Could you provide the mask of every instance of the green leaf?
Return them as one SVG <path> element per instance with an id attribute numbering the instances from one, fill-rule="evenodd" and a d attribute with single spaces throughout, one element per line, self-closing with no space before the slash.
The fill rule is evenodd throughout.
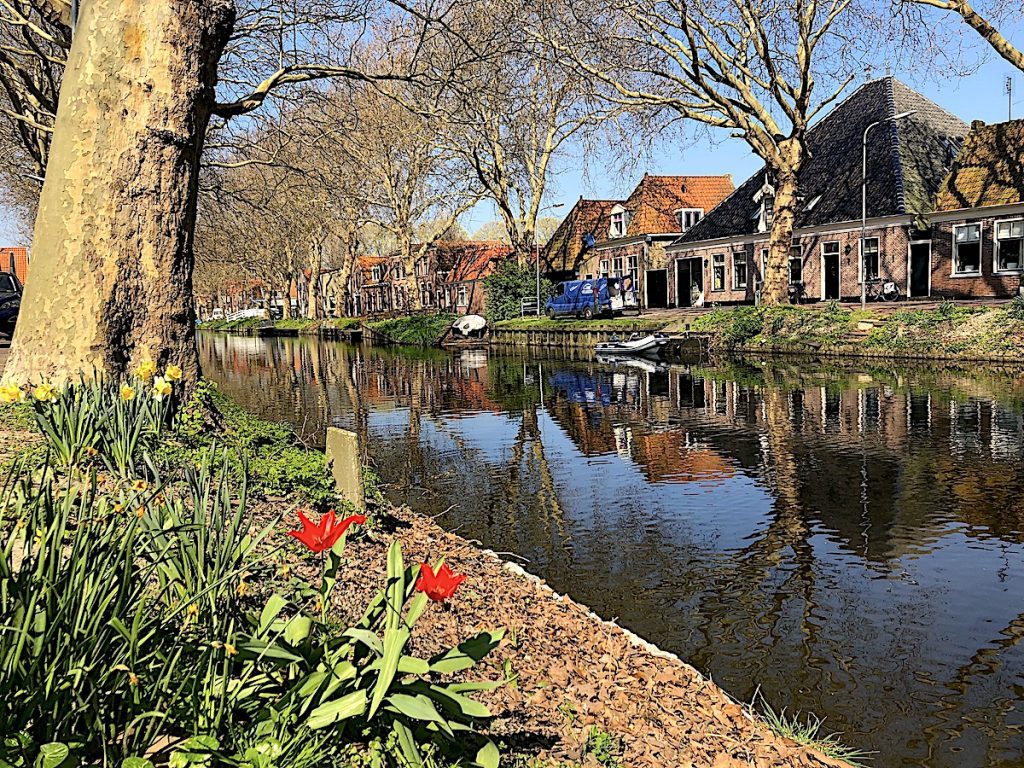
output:
<path id="1" fill-rule="evenodd" d="M 394 678 L 405 646 L 410 637 L 410 631 L 404 627 L 387 627 L 384 633 L 384 651 L 381 662 L 381 668 L 374 688 L 369 711 L 370 719 L 375 714 L 387 693 Z"/>
<path id="2" fill-rule="evenodd" d="M 280 646 L 263 641 L 250 639 L 238 642 L 237 647 L 240 658 L 247 659 L 259 658 L 291 663 L 303 661 L 303 657 L 288 651 Z"/>
<path id="3" fill-rule="evenodd" d="M 385 625 L 386 629 L 395 629 L 399 627 L 402 616 L 402 610 L 405 600 L 405 572 L 400 543 L 396 539 L 389 550 L 388 561 L 387 604 L 386 608 Z"/>
<path id="4" fill-rule="evenodd" d="M 398 743 L 404 757 L 410 768 L 423 768 L 423 760 L 418 748 L 415 737 L 411 729 L 405 724 L 397 720 L 393 724 L 393 729 L 397 737 Z"/>
<path id="5" fill-rule="evenodd" d="M 123 760 L 121 764 L 121 768 L 154 768 L 153 763 L 148 759 L 140 757 L 128 757 Z"/>
<path id="6" fill-rule="evenodd" d="M 283 609 L 288 604 L 284 597 L 274 593 L 268 600 L 261 613 L 259 621 L 259 635 L 264 634 Z"/>
<path id="7" fill-rule="evenodd" d="M 450 736 L 454 738 L 454 734 L 449 727 L 446 718 L 439 712 L 430 698 L 422 694 L 412 695 L 400 693 L 396 693 L 389 696 L 387 700 L 390 706 L 403 715 L 411 719 L 433 723 Z"/>
<path id="8" fill-rule="evenodd" d="M 312 621 L 308 616 L 301 615 L 297 615 L 289 621 L 284 630 L 283 635 L 287 643 L 291 645 L 297 645 L 304 641 L 310 634 L 313 626 Z"/>
<path id="9" fill-rule="evenodd" d="M 325 727 L 341 720 L 362 715 L 366 710 L 366 691 L 361 689 L 352 692 L 334 701 L 323 704 L 312 711 L 306 723 L 309 728 L 314 730 Z"/>
<path id="10" fill-rule="evenodd" d="M 471 667 L 486 656 L 499 645 L 505 633 L 504 629 L 490 631 L 485 631 L 467 639 L 454 648 L 430 659 L 430 670 L 435 673 L 448 674 L 462 671 Z"/>
<path id="11" fill-rule="evenodd" d="M 374 632 L 366 629 L 350 628 L 345 631 L 342 636 L 352 638 L 360 642 L 375 652 L 377 655 L 382 656 L 384 652 L 384 647 L 379 636 Z"/>
<path id="12" fill-rule="evenodd" d="M 485 739 L 485 743 L 478 751 L 476 756 L 475 763 L 482 768 L 499 768 L 500 756 L 500 752 L 494 743 L 489 739 Z"/>
<path id="13" fill-rule="evenodd" d="M 41 745 L 36 762 L 37 768 L 56 768 L 64 763 L 70 757 L 70 750 L 66 744 L 58 742 L 52 742 Z"/>

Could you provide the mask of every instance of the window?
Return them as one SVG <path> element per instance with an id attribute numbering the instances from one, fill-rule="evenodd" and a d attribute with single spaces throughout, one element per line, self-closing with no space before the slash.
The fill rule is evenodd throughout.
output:
<path id="1" fill-rule="evenodd" d="M 803 256 L 801 246 L 792 246 L 789 262 L 789 284 L 803 283 L 802 276 Z"/>
<path id="2" fill-rule="evenodd" d="M 619 211 L 611 213 L 611 218 L 610 237 L 620 237 L 624 235 L 626 227 L 625 216 L 625 211 Z"/>
<path id="3" fill-rule="evenodd" d="M 608 259 L 604 259 L 600 261 L 599 275 L 602 277 L 609 277 L 609 267 L 610 263 Z"/>
<path id="4" fill-rule="evenodd" d="M 403 279 L 406 277 L 405 272 L 405 266 L 403 262 L 399 262 L 395 264 L 394 271 L 396 279 Z"/>
<path id="5" fill-rule="evenodd" d="M 980 274 L 981 236 L 981 224 L 970 224 L 954 227 L 954 245 L 953 274 Z"/>
<path id="6" fill-rule="evenodd" d="M 468 298 L 468 288 L 464 285 L 460 285 L 458 288 L 458 298 L 457 305 L 461 307 L 468 306 L 469 301 Z"/>
<path id="7" fill-rule="evenodd" d="M 715 254 L 713 257 L 712 280 L 712 290 L 717 291 L 723 291 L 725 288 L 725 254 Z"/>
<path id="8" fill-rule="evenodd" d="M 879 276 L 879 241 L 877 237 L 864 238 L 862 245 L 862 263 L 861 274 L 869 280 L 876 280 Z M 838 253 L 838 243 L 836 243 L 836 253 Z"/>
<path id="9" fill-rule="evenodd" d="M 764 282 L 766 273 L 769 250 L 768 248 L 762 248 L 760 251 L 760 282 Z"/>
<path id="10" fill-rule="evenodd" d="M 745 289 L 747 285 L 747 257 L 745 252 L 733 252 L 733 289 Z"/>
<path id="11" fill-rule="evenodd" d="M 623 269 L 624 261 L 622 257 L 617 257 L 613 259 L 613 275 L 620 278 L 623 274 Z"/>
<path id="12" fill-rule="evenodd" d="M 372 280 L 375 282 L 381 282 L 383 279 L 384 268 L 381 266 L 374 266 L 372 269 Z"/>
<path id="13" fill-rule="evenodd" d="M 632 255 L 627 258 L 627 277 L 631 278 L 631 287 L 635 288 L 638 280 L 638 261 L 636 255 Z"/>
<path id="14" fill-rule="evenodd" d="M 17 292 L 16 286 L 12 277 L 8 275 L 0 275 L 0 293 L 13 293 Z"/>
<path id="15" fill-rule="evenodd" d="M 996 223 L 995 246 L 996 271 L 1021 271 L 1022 257 L 1022 243 L 1024 243 L 1024 220 L 1016 220 L 1014 221 L 1001 221 Z"/>
<path id="16" fill-rule="evenodd" d="M 680 231 L 685 232 L 694 226 L 703 216 L 703 209 L 687 208 L 676 210 L 676 216 Z"/>

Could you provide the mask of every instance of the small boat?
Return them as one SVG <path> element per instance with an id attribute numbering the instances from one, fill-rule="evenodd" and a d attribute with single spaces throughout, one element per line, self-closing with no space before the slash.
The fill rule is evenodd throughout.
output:
<path id="1" fill-rule="evenodd" d="M 661 361 L 656 361 L 641 357 L 625 355 L 597 355 L 597 362 L 615 367 L 625 367 L 637 369 L 647 373 L 657 373 L 665 371 L 669 368 L 668 364 Z"/>
<path id="2" fill-rule="evenodd" d="M 595 352 L 599 355 L 611 355 L 656 356 L 669 340 L 668 336 L 662 333 L 655 333 L 646 335 L 634 334 L 624 341 L 618 340 L 614 337 L 609 341 L 595 346 Z"/>

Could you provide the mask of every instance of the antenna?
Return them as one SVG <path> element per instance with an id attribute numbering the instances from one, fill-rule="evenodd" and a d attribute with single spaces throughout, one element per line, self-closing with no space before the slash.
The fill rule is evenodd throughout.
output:
<path id="1" fill-rule="evenodd" d="M 1013 81 L 1011 76 L 1007 75 L 1005 78 L 1005 82 L 1004 86 L 1005 92 L 1008 98 L 1007 107 L 1008 105 L 1008 120 L 1012 120 L 1012 97 Z"/>

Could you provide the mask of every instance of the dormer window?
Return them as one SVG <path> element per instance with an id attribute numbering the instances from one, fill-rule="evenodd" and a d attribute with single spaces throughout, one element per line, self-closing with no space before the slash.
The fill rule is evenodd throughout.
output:
<path id="1" fill-rule="evenodd" d="M 753 197 L 754 202 L 759 203 L 759 209 L 757 213 L 757 232 L 766 232 L 771 228 L 774 215 L 774 207 L 775 191 L 773 186 L 766 177 L 763 185 Z"/>
<path id="2" fill-rule="evenodd" d="M 695 208 L 680 209 L 675 212 L 680 232 L 685 232 L 692 228 L 703 216 L 704 212 L 703 209 Z"/>
<path id="3" fill-rule="evenodd" d="M 617 205 L 612 210 L 610 214 L 610 218 L 609 237 L 614 239 L 625 236 L 628 225 L 628 212 L 621 206 Z"/>

